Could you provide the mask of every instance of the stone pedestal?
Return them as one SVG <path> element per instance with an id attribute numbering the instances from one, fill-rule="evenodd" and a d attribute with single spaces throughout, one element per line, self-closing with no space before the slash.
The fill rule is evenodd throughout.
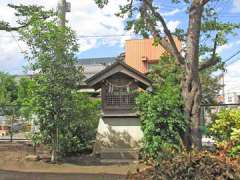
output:
<path id="1" fill-rule="evenodd" d="M 138 159 L 138 154 L 140 146 L 140 142 L 143 136 L 143 133 L 140 126 L 140 122 L 138 118 L 136 117 L 102 117 L 99 122 L 97 133 L 96 142 L 95 146 L 94 151 L 95 154 L 99 154 L 101 159 Z"/>

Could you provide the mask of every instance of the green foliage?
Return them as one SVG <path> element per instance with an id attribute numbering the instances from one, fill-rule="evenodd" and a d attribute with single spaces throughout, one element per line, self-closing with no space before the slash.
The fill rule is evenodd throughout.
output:
<path id="1" fill-rule="evenodd" d="M 55 12 L 51 11 L 46 11 L 39 7 L 27 9 L 24 7 L 13 6 L 17 11 L 18 22 L 20 25 L 25 24 L 30 21 L 29 25 L 22 27 L 19 31 L 21 38 L 28 46 L 29 50 L 24 56 L 29 60 L 30 68 L 34 73 L 32 79 L 25 78 L 20 80 L 18 91 L 18 103 L 22 105 L 20 112 L 26 118 L 30 118 L 34 122 L 34 126 L 40 130 L 29 135 L 32 139 L 34 144 L 44 143 L 50 147 L 52 151 L 52 159 L 54 162 L 56 153 L 64 155 L 73 152 L 78 152 L 84 149 L 93 138 L 95 134 L 99 112 L 97 108 L 99 102 L 92 101 L 88 96 L 82 93 L 78 92 L 78 90 L 83 78 L 83 68 L 77 64 L 77 59 L 75 55 L 78 51 L 78 46 L 75 34 L 69 27 L 63 27 L 58 25 L 58 18 Z"/>
<path id="2" fill-rule="evenodd" d="M 222 68 L 217 65 L 216 65 L 212 67 L 204 70 L 200 72 L 200 79 L 202 91 L 202 95 L 201 102 L 203 104 L 217 104 L 216 97 L 219 93 L 219 92 L 222 88 L 222 85 L 219 80 L 219 77 L 213 76 L 213 72 L 217 72 L 216 71 L 221 69 Z"/>
<path id="3" fill-rule="evenodd" d="M 37 147 L 35 146 L 41 144 L 44 138 L 43 137 L 41 133 L 39 132 L 33 132 L 31 133 L 27 133 L 26 136 L 27 138 L 31 139 L 31 141 L 34 147 Z"/>
<path id="4" fill-rule="evenodd" d="M 183 106 L 181 96 L 180 81 L 183 75 L 181 71 L 177 66 L 173 58 L 166 56 L 160 58 L 159 64 L 154 66 L 149 76 L 154 82 L 153 87 L 153 94 L 146 92 L 141 93 L 137 99 L 137 104 L 141 119 L 143 131 L 144 131 L 144 152 L 146 156 L 149 156 L 154 158 L 167 157 L 166 154 L 171 154 L 171 152 L 175 152 L 180 150 L 181 140 L 186 124 L 183 118 Z M 209 69 L 201 72 L 200 76 L 202 82 L 203 94 L 202 103 L 214 103 L 216 95 L 221 86 L 218 83 L 215 78 L 210 75 L 213 70 Z M 164 151 L 169 152 L 164 154 Z"/>
<path id="5" fill-rule="evenodd" d="M 60 151 L 62 155 L 66 155 L 83 151 L 88 148 L 92 148 L 91 144 L 95 138 L 96 134 L 96 130 L 99 118 L 100 113 L 99 108 L 100 104 L 100 100 L 91 99 L 87 94 L 75 91 L 72 94 L 71 108 L 67 115 L 69 118 L 69 122 L 66 124 L 65 131 L 59 134 L 59 144 Z M 36 116 L 38 113 L 38 109 L 39 107 L 37 103 L 38 99 L 36 97 L 38 89 L 35 80 L 28 78 L 23 78 L 19 80 L 18 93 L 18 103 L 20 108 L 19 113 L 20 115 L 30 122 L 31 120 L 37 128 L 42 126 L 40 121 Z M 43 131 L 34 131 L 28 134 L 28 138 L 30 138 L 34 146 L 42 143 L 46 141 Z"/>
<path id="6" fill-rule="evenodd" d="M 36 84 L 34 80 L 29 77 L 24 77 L 20 79 L 18 85 L 18 94 L 17 103 L 19 106 L 19 110 L 18 112 L 20 116 L 25 118 L 26 120 L 31 121 L 33 117 L 33 113 L 35 110 L 36 104 L 34 104 L 34 91 L 36 87 Z"/>
<path id="7" fill-rule="evenodd" d="M 108 5 L 108 0 L 95 0 L 95 3 L 100 7 L 98 8 L 103 8 L 107 3 Z"/>
<path id="8" fill-rule="evenodd" d="M 142 129 L 144 133 L 144 137 L 143 141 L 144 145 L 143 151 L 145 158 L 150 158 L 157 159 L 169 157 L 180 150 L 182 145 L 181 136 L 184 131 L 186 124 L 183 117 L 182 104 L 180 89 L 178 82 L 178 78 L 176 75 L 178 71 L 175 64 L 173 63 L 174 59 L 167 57 L 162 57 L 159 65 L 151 72 L 150 76 L 154 82 L 153 89 L 153 94 L 146 92 L 140 93 L 136 101 L 137 106 L 138 110 L 141 120 Z"/>
<path id="9" fill-rule="evenodd" d="M 209 131 L 210 135 L 214 137 L 217 141 L 217 143 L 221 145 L 224 144 L 228 145 L 228 150 L 230 154 L 231 155 L 235 155 L 240 154 L 240 110 L 238 109 L 222 109 L 216 116 L 214 120 L 209 126 Z"/>
<path id="10" fill-rule="evenodd" d="M 18 109 L 16 105 L 17 95 L 17 84 L 14 78 L 14 76 L 12 76 L 6 73 L 0 72 L 0 114 L 5 116 L 9 118 L 6 119 L 10 121 L 11 117 L 13 114 L 15 115 Z"/>
<path id="11" fill-rule="evenodd" d="M 17 98 L 17 84 L 14 79 L 14 77 L 8 74 L 1 72 L 0 73 L 0 106 L 3 106 L 10 105 L 14 104 Z"/>
<path id="12" fill-rule="evenodd" d="M 60 138 L 62 138 L 60 146 L 60 148 L 62 148 L 61 152 L 65 154 L 70 154 L 84 151 L 90 149 L 92 150 L 92 146 L 96 136 L 96 131 L 100 115 L 99 106 L 100 108 L 100 100 L 92 99 L 86 94 L 77 92 L 73 95 L 75 100 L 72 102 L 74 107 L 72 112 L 71 112 L 73 117 L 71 123 L 69 124 L 68 131 Z"/>
<path id="13" fill-rule="evenodd" d="M 17 27 L 13 27 L 7 22 L 0 20 L 0 30 L 11 31 L 18 31 L 23 28 L 30 26 L 32 22 L 35 22 L 36 18 L 46 19 L 52 16 L 53 12 L 51 11 L 44 11 L 42 6 L 30 5 L 22 5 L 24 4 L 16 5 L 8 4 L 9 7 L 14 9 L 16 10 L 15 15 L 16 17 L 20 17 L 17 21 L 18 25 Z M 36 15 L 38 16 L 35 16 Z"/>

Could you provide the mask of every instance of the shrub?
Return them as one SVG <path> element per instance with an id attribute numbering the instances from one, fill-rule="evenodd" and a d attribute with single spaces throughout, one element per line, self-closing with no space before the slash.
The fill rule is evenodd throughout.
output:
<path id="1" fill-rule="evenodd" d="M 159 160 L 171 156 L 180 151 L 182 142 L 180 137 L 184 130 L 186 124 L 183 115 L 183 109 L 180 90 L 176 74 L 176 69 L 174 64 L 172 64 L 173 58 L 166 57 L 162 59 L 163 64 L 157 65 L 150 75 L 150 78 L 154 81 L 152 93 L 146 92 L 141 92 L 137 98 L 136 101 L 137 108 L 140 116 L 141 124 L 142 129 L 144 134 L 143 143 L 143 147 L 142 151 L 144 159 L 152 159 Z M 167 65 L 168 68 L 163 68 Z M 161 70 L 157 69 L 161 67 Z M 161 80 L 163 77 L 164 81 Z"/>
<path id="2" fill-rule="evenodd" d="M 161 180 L 214 180 L 240 180 L 240 174 L 239 163 L 231 161 L 226 161 L 226 159 L 215 155 L 208 152 L 192 152 L 190 153 L 182 153 L 171 159 L 163 160 L 160 165 L 149 167 L 145 169 L 134 174 L 129 174 L 127 179 L 147 179 L 156 180 L 154 179 Z"/>
<path id="3" fill-rule="evenodd" d="M 221 147 L 225 146 L 225 148 L 227 151 L 231 156 L 235 156 L 240 154 L 240 109 L 222 109 L 216 116 L 212 123 L 209 125 L 209 129 L 210 135 L 214 137 L 217 142 L 217 146 Z"/>
<path id="4" fill-rule="evenodd" d="M 100 100 L 90 98 L 87 94 L 83 93 L 75 93 L 74 96 L 75 101 L 73 102 L 75 108 L 73 108 L 74 112 L 71 112 L 74 116 L 71 122 L 70 122 L 66 133 L 62 134 L 60 147 L 62 152 L 66 155 L 74 153 L 80 153 L 78 152 L 88 151 L 92 149 L 93 141 L 95 140 L 97 127 L 100 115 L 100 109 L 99 111 L 100 104 Z"/>

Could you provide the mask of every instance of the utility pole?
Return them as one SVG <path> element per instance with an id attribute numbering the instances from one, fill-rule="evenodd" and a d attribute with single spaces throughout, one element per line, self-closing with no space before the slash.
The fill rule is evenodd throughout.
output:
<path id="1" fill-rule="evenodd" d="M 60 26 L 64 27 L 66 22 L 66 12 L 70 12 L 71 10 L 71 5 L 68 1 L 67 3 L 66 0 L 58 0 L 58 8 L 57 12 L 58 10 L 59 24 Z"/>

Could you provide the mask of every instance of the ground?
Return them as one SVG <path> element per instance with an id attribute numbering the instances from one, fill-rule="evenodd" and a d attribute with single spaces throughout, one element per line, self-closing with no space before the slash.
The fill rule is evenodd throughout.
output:
<path id="1" fill-rule="evenodd" d="M 28 161 L 24 158 L 28 155 L 33 153 L 33 148 L 30 146 L 16 144 L 10 145 L 12 144 L 0 144 L 0 180 L 61 180 L 65 179 L 70 180 L 82 180 L 98 180 L 125 179 L 128 172 L 133 172 L 137 170 L 135 169 L 140 169 L 146 167 L 142 164 L 135 163 L 121 164 L 101 164 L 93 160 L 92 156 L 88 155 L 71 157 L 67 159 L 63 162 L 58 164 L 51 164 L 41 161 Z"/>

